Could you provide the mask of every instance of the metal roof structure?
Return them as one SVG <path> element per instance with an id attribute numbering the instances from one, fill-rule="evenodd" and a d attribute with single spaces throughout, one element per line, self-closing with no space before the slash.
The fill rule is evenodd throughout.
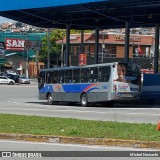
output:
<path id="1" fill-rule="evenodd" d="M 34 26 L 46 28 L 66 28 L 66 25 L 70 25 L 70 29 L 93 29 L 97 28 L 101 29 L 112 28 L 124 28 L 126 21 L 130 23 L 132 27 L 153 26 L 157 23 L 159 23 L 160 9 L 160 0 L 20 0 L 0 0 L 0 16 L 6 17 L 14 20 L 29 24 Z"/>

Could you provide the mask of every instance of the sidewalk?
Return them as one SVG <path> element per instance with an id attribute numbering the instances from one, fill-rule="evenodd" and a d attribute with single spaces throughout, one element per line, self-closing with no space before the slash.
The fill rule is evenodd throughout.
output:
<path id="1" fill-rule="evenodd" d="M 130 140 L 113 139 L 101 138 L 88 138 L 72 137 L 56 136 L 50 135 L 48 136 L 44 135 L 40 135 L 22 134 L 18 134 L 10 133 L 12 134 L 4 133 L 0 133 L 0 139 L 19 140 L 29 141 L 36 142 L 56 143 L 63 143 L 76 144 L 80 144 L 97 145 L 115 146 L 123 147 L 127 147 L 144 148 L 149 148 L 160 149 L 160 142 L 152 141 L 148 141 Z"/>

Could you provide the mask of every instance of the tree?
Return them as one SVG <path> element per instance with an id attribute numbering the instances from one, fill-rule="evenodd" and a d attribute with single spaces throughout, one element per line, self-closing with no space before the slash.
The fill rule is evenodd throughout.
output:
<path id="1" fill-rule="evenodd" d="M 61 45 L 56 43 L 56 41 L 61 40 L 64 38 L 65 34 L 65 30 L 57 29 L 53 29 L 49 34 L 50 48 L 49 46 L 50 50 L 50 63 L 53 65 L 57 65 L 61 54 Z M 47 42 L 47 36 L 45 37 L 44 38 L 42 42 L 42 51 L 40 51 L 39 57 L 39 61 L 41 61 L 45 63 L 47 63 L 48 46 Z"/>
<path id="2" fill-rule="evenodd" d="M 60 44 L 55 43 L 60 40 L 63 40 L 65 38 L 66 34 L 66 30 L 64 29 L 65 30 L 59 29 L 54 29 L 50 32 L 49 36 L 50 46 L 50 63 L 53 65 L 58 65 L 59 62 L 62 57 L 61 57 L 61 53 L 62 45 Z M 47 36 L 43 39 L 42 43 L 42 47 L 43 46 L 41 51 L 40 52 L 39 57 L 39 61 L 41 61 L 45 63 L 47 63 L 47 59 L 48 49 L 47 44 L 48 46 L 47 41 Z M 81 30 L 71 30 L 70 33 L 72 34 L 76 34 L 74 33 L 80 34 L 81 32 Z M 85 33 L 90 32 L 92 31 L 90 30 L 85 30 Z"/>

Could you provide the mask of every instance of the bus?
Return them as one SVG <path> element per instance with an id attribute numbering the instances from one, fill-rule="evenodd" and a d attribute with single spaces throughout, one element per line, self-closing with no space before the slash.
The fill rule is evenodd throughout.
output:
<path id="1" fill-rule="evenodd" d="M 119 62 L 113 62 L 111 63 L 107 63 L 97 64 L 82 66 L 75 66 L 55 68 L 45 69 L 40 70 L 38 79 L 39 99 L 42 100 L 46 100 L 49 105 L 59 102 L 69 102 L 70 104 L 79 103 L 84 107 L 88 106 L 91 103 L 96 103 L 100 102 L 104 104 L 104 105 L 113 106 L 115 101 L 123 101 L 121 100 L 130 101 L 137 101 L 139 97 L 140 90 L 141 84 L 141 74 L 140 67 L 135 64 Z"/>

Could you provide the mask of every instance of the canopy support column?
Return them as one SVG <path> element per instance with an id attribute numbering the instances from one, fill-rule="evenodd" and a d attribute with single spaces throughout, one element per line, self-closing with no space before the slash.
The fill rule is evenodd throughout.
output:
<path id="1" fill-rule="evenodd" d="M 99 41 L 99 30 L 100 29 L 96 28 L 95 33 L 95 64 L 98 64 L 98 55 Z"/>
<path id="2" fill-rule="evenodd" d="M 66 28 L 66 52 L 65 55 L 66 53 L 65 58 L 64 61 L 65 59 L 65 66 L 69 66 L 69 60 L 70 46 L 70 25 L 67 25 Z"/>
<path id="3" fill-rule="evenodd" d="M 84 39 L 84 30 L 81 30 L 81 38 L 80 51 L 82 53 L 84 53 L 83 47 L 84 43 L 83 45 Z"/>
<path id="4" fill-rule="evenodd" d="M 160 25 L 158 24 L 156 24 L 155 33 L 155 50 L 154 63 L 154 73 L 158 73 L 158 66 L 159 52 L 159 29 Z"/>
<path id="5" fill-rule="evenodd" d="M 49 70 L 50 66 L 50 38 L 49 35 L 50 37 L 49 30 L 49 29 L 47 29 L 47 67 Z"/>
<path id="6" fill-rule="evenodd" d="M 124 54 L 125 58 L 124 56 L 124 62 L 129 62 L 129 41 L 130 33 L 130 29 L 129 22 L 126 22 L 125 27 L 125 56 Z"/>

